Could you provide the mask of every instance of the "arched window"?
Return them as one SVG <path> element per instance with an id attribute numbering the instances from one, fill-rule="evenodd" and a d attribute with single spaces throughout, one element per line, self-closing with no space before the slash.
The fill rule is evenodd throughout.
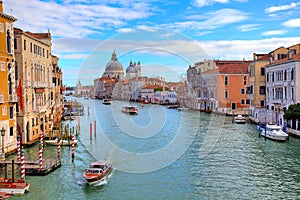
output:
<path id="1" fill-rule="evenodd" d="M 284 80 L 287 80 L 287 70 L 285 70 L 284 73 Z"/>
<path id="2" fill-rule="evenodd" d="M 294 80 L 294 69 L 292 67 L 291 74 L 291 80 Z"/>
<path id="3" fill-rule="evenodd" d="M 7 52 L 10 53 L 11 53 L 11 38 L 10 31 L 8 28 L 7 33 L 7 39 L 6 37 L 7 41 Z"/>
<path id="4" fill-rule="evenodd" d="M 15 80 L 18 80 L 18 69 L 17 62 L 15 62 Z"/>
<path id="5" fill-rule="evenodd" d="M 9 72 L 8 77 L 8 81 L 9 91 L 9 95 L 13 94 L 12 93 L 12 84 L 11 79 L 11 75 Z"/>

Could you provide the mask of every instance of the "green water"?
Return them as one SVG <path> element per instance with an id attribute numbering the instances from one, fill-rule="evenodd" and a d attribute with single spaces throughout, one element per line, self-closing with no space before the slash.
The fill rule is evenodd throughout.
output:
<path id="1" fill-rule="evenodd" d="M 31 184 L 29 193 L 12 199 L 51 200 L 66 199 L 156 199 L 300 199 L 300 139 L 291 138 L 283 143 L 263 139 L 258 137 L 256 126 L 248 124 L 244 125 L 231 124 L 231 117 L 215 116 L 192 111 L 185 112 L 148 105 L 139 108 L 139 114 L 135 116 L 126 115 L 117 108 L 125 102 L 117 102 L 110 106 L 104 105 L 98 100 L 87 100 L 79 99 L 85 106 L 85 115 L 81 117 L 81 132 L 78 137 L 79 142 L 75 150 L 75 162 L 71 161 L 71 148 L 63 146 L 61 151 L 62 161 L 62 167 L 48 175 L 40 177 L 26 176 L 26 180 Z M 98 186 L 87 186 L 82 177 L 82 173 L 89 163 L 98 159 L 106 159 L 111 160 L 115 169 L 107 181 Z M 27 159 L 38 159 L 38 146 L 37 144 L 25 150 Z M 56 146 L 46 146 L 44 156 L 54 158 L 56 154 Z M 97 134 L 90 140 L 89 126 L 96 121 L 97 123 Z M 89 117 L 87 114 L 88 106 L 90 113 Z M 75 121 L 69 125 L 74 126 Z"/>

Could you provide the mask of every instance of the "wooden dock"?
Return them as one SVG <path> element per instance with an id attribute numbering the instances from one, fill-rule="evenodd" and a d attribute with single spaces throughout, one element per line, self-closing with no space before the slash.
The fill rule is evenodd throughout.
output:
<path id="1" fill-rule="evenodd" d="M 43 162 L 42 169 L 40 169 L 39 162 L 39 160 L 35 161 L 25 161 L 25 173 L 26 175 L 37 176 L 42 176 L 46 175 L 60 167 L 61 167 L 61 162 L 60 160 L 52 159 L 44 159 Z M 2 167 L 12 165 L 12 160 L 8 160 L 4 161 L 0 161 L 0 166 Z M 14 164 L 21 165 L 21 161 L 14 161 Z"/>

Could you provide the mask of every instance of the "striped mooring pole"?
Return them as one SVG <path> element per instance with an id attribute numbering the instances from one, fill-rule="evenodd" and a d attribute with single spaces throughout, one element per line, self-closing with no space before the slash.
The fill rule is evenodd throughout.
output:
<path id="1" fill-rule="evenodd" d="M 24 153 L 24 149 L 22 146 L 21 151 L 21 178 L 24 182 L 25 180 L 25 168 Z"/>
<path id="2" fill-rule="evenodd" d="M 75 147 L 74 140 L 74 132 L 72 135 L 72 162 L 74 162 L 74 156 L 75 150 L 74 152 Z"/>
<path id="3" fill-rule="evenodd" d="M 42 145 L 43 147 L 41 140 L 39 143 L 39 167 L 41 171 L 43 168 L 43 149 Z"/>
<path id="4" fill-rule="evenodd" d="M 60 141 L 60 137 L 58 137 L 57 144 L 57 156 L 59 161 L 60 159 L 60 150 L 61 146 L 60 148 L 61 142 Z"/>
<path id="5" fill-rule="evenodd" d="M 20 135 L 17 135 L 17 158 L 19 162 L 21 159 L 21 153 L 20 140 Z"/>

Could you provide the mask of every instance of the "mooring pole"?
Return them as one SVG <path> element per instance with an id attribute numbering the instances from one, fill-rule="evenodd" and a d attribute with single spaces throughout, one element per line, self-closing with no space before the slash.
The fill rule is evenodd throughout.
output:
<path id="1" fill-rule="evenodd" d="M 74 162 L 74 158 L 75 150 L 74 152 L 75 148 L 74 139 L 74 134 L 72 134 L 72 162 Z"/>
<path id="2" fill-rule="evenodd" d="M 14 181 L 14 158 L 12 161 L 12 178 Z"/>
<path id="3" fill-rule="evenodd" d="M 20 135 L 17 135 L 17 160 L 20 161 L 21 159 L 21 152 L 20 149 L 21 151 L 20 146 Z"/>
<path id="4" fill-rule="evenodd" d="M 21 151 L 21 178 L 24 182 L 25 180 L 25 168 L 24 153 L 24 149 L 22 146 Z"/>
<path id="5" fill-rule="evenodd" d="M 94 136 L 96 139 L 96 119 L 94 122 Z"/>
<path id="6" fill-rule="evenodd" d="M 90 123 L 90 140 L 92 140 L 92 123 Z"/>

